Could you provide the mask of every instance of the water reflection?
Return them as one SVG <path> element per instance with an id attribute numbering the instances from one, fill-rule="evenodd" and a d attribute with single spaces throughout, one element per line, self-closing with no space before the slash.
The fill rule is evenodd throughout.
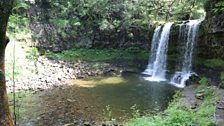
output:
<path id="1" fill-rule="evenodd" d="M 91 89 L 89 90 L 92 96 L 95 96 L 97 102 L 101 103 L 102 105 L 103 106 L 110 105 L 115 116 L 117 117 L 130 115 L 131 114 L 130 109 L 132 106 L 136 104 L 139 109 L 143 112 L 152 112 L 156 110 L 161 110 L 165 109 L 172 96 L 174 93 L 176 88 L 166 82 L 153 82 L 145 81 L 142 76 L 140 76 L 136 74 L 130 74 L 126 73 L 121 76 L 117 77 L 108 77 L 98 78 L 87 80 L 75 80 L 71 82 L 75 85 L 76 85 L 87 88 L 90 88 L 85 84 L 91 85 Z"/>
<path id="2" fill-rule="evenodd" d="M 94 78 L 86 80 L 73 80 L 67 81 L 71 84 L 63 87 L 55 88 L 34 94 L 29 94 L 26 99 L 26 102 L 21 100 L 19 103 L 20 107 L 24 107 L 26 111 L 20 114 L 20 122 L 22 122 L 22 125 L 29 125 L 33 126 L 40 125 L 61 125 L 83 119 L 87 120 L 91 120 L 95 122 L 102 121 L 104 116 L 103 111 L 107 105 L 110 105 L 112 112 L 112 116 L 118 120 L 122 120 L 127 119 L 131 117 L 132 112 L 130 108 L 135 104 L 141 113 L 151 113 L 155 111 L 159 111 L 166 108 L 174 93 L 176 88 L 171 85 L 167 84 L 166 82 L 158 83 L 151 82 L 144 80 L 142 76 L 135 74 L 124 73 L 122 76 L 104 77 Z M 32 108 L 25 108 L 32 102 Z"/>

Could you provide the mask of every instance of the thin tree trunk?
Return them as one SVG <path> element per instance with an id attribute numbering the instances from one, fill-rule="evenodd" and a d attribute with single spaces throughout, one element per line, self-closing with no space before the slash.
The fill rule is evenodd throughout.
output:
<path id="1" fill-rule="evenodd" d="M 5 56 L 5 48 L 8 42 L 6 35 L 6 32 L 8 20 L 10 14 L 13 6 L 13 0 L 1 0 L 0 3 L 0 126 L 13 126 L 13 119 L 12 119 L 9 107 L 7 94 L 6 89 L 5 71 L 5 64 L 4 60 Z"/>

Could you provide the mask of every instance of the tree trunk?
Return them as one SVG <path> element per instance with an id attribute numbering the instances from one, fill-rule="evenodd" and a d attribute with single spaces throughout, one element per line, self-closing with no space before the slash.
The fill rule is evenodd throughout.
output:
<path id="1" fill-rule="evenodd" d="M 0 3 L 0 126 L 12 126 L 14 125 L 13 122 L 9 108 L 8 99 L 6 89 L 5 71 L 5 65 L 4 61 L 5 53 L 5 48 L 8 42 L 6 35 L 6 32 L 9 15 L 11 14 L 11 12 L 13 5 L 13 1 L 15 0 L 1 0 Z"/>

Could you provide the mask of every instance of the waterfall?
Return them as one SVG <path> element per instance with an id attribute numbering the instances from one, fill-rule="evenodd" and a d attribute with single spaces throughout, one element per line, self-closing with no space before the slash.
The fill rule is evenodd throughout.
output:
<path id="1" fill-rule="evenodd" d="M 185 44 L 184 48 L 184 52 L 182 53 L 183 57 L 181 63 L 182 61 L 181 67 L 181 71 L 179 71 L 175 72 L 175 73 L 171 79 L 171 84 L 175 85 L 176 86 L 181 88 L 185 87 L 185 84 L 186 82 L 192 74 L 196 74 L 192 71 L 192 57 L 195 43 L 197 39 L 197 34 L 199 29 L 200 23 L 201 25 L 202 20 L 190 20 L 189 22 L 185 24 L 181 24 L 180 27 L 179 38 L 180 36 Z"/>
<path id="2" fill-rule="evenodd" d="M 143 73 L 144 74 L 148 75 L 152 75 L 153 65 L 153 63 L 156 57 L 156 53 L 158 45 L 159 38 L 161 29 L 161 26 L 160 26 L 158 27 L 154 30 L 154 32 L 153 37 L 151 45 L 150 55 L 147 67 Z"/>
<path id="3" fill-rule="evenodd" d="M 166 23 L 163 28 L 162 32 L 160 36 L 158 35 L 156 35 L 154 36 L 158 38 L 154 38 L 155 40 L 152 44 L 153 46 L 151 50 L 154 50 L 150 53 L 152 53 L 151 56 L 152 56 L 150 60 L 151 63 L 148 65 L 150 69 L 148 70 L 146 69 L 145 71 L 149 71 L 150 74 L 151 72 L 151 77 L 147 77 L 146 79 L 152 81 L 165 81 L 166 79 L 166 67 L 167 57 L 168 45 L 170 30 L 173 23 Z M 159 34 L 159 30 L 160 28 L 156 29 L 158 30 L 157 33 L 154 34 Z M 158 40 L 159 40 L 159 42 L 155 41 Z M 157 42 L 158 44 L 158 45 L 156 44 Z M 153 51 L 155 50 L 156 48 L 156 51 Z"/>

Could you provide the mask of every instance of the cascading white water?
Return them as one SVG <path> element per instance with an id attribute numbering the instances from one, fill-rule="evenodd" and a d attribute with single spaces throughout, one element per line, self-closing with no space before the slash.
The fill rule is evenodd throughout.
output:
<path id="1" fill-rule="evenodd" d="M 180 27 L 180 36 L 181 36 L 186 44 L 185 45 L 183 56 L 184 56 L 182 62 L 181 71 L 179 71 L 175 72 L 175 73 L 171 79 L 171 81 L 170 83 L 176 86 L 181 88 L 185 87 L 185 85 L 186 81 L 190 78 L 189 77 L 196 73 L 192 72 L 192 59 L 194 47 L 195 43 L 197 39 L 197 33 L 199 29 L 200 23 L 201 25 L 202 20 L 190 20 L 189 22 L 185 24 L 181 24 Z M 185 38 L 187 38 L 188 39 L 183 39 Z"/>
<path id="2" fill-rule="evenodd" d="M 151 59 L 154 60 L 152 64 L 151 65 L 151 75 L 153 76 L 145 78 L 150 81 L 165 81 L 166 79 L 166 66 L 167 58 L 168 44 L 170 32 L 171 27 L 173 23 L 166 23 L 163 28 L 162 33 L 161 33 L 158 45 L 157 50 L 155 54 L 151 54 L 154 55 L 155 55 L 155 59 Z"/>
<path id="3" fill-rule="evenodd" d="M 154 30 L 154 32 L 153 37 L 151 45 L 150 55 L 149 60 L 147 67 L 144 72 L 141 73 L 148 75 L 152 75 L 153 65 L 153 63 L 156 57 L 156 53 L 158 45 L 159 38 L 161 29 L 161 26 L 160 26 L 158 27 Z"/>

